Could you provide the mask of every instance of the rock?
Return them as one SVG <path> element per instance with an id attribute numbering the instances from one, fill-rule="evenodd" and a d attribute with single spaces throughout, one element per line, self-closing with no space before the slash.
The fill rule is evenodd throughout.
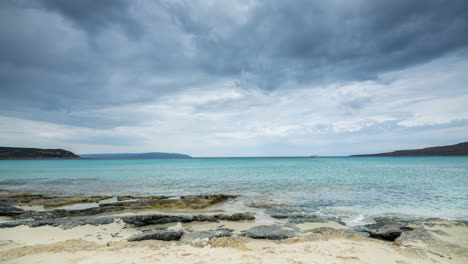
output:
<path id="1" fill-rule="evenodd" d="M 28 194 L 15 193 L 11 194 L 0 194 L 0 199 L 6 199 L 16 203 L 31 205 L 43 206 L 46 208 L 50 208 L 82 203 L 96 203 L 102 200 L 112 198 L 109 196 L 67 196 L 63 197 L 57 196 L 46 196 L 38 194 Z"/>
<path id="2" fill-rule="evenodd" d="M 99 218 L 95 218 L 73 219 L 55 219 L 33 220 L 34 221 L 28 220 L 16 221 L 6 222 L 0 223 L 0 228 L 11 228 L 22 225 L 32 227 L 49 226 L 60 227 L 64 229 L 75 228 L 73 227 L 84 225 L 101 225 L 113 223 L 116 219 L 113 217 L 103 217 Z"/>
<path id="3" fill-rule="evenodd" d="M 160 230 L 147 231 L 136 235 L 129 238 L 128 241 L 133 242 L 133 241 L 152 240 L 173 241 L 179 241 L 184 232 L 182 231 L 175 231 L 162 229 L 158 229 Z"/>
<path id="4" fill-rule="evenodd" d="M 412 222 L 409 220 L 403 220 L 398 218 L 390 217 L 389 218 L 385 217 L 380 217 L 373 219 L 376 223 L 363 226 L 363 227 L 356 228 L 357 231 L 370 233 L 368 235 L 372 238 L 388 241 L 394 241 L 404 232 L 413 230 L 413 228 L 406 226 Z"/>
<path id="5" fill-rule="evenodd" d="M 113 216 L 94 218 L 68 219 L 64 218 L 63 219 L 57 218 L 48 218 L 33 220 L 25 220 L 6 222 L 0 223 L 0 228 L 9 228 L 21 225 L 24 225 L 32 227 L 43 226 L 47 225 L 50 226 L 60 226 L 66 228 L 71 228 L 76 226 L 89 224 L 92 225 L 108 224 L 120 220 L 124 223 L 136 227 L 160 224 L 181 222 L 182 223 L 192 222 L 196 221 L 201 222 L 216 222 L 220 221 L 213 216 L 203 215 L 167 215 L 155 214 L 153 215 L 144 215 L 122 216 Z M 230 217 L 227 215 L 223 215 L 221 216 Z"/>
<path id="6" fill-rule="evenodd" d="M 401 231 L 397 230 L 381 230 L 373 231 L 375 230 L 372 230 L 368 231 L 361 231 L 369 233 L 369 237 L 382 240 L 389 241 L 395 241 L 402 233 Z"/>
<path id="7" fill-rule="evenodd" d="M 118 196 L 117 199 L 119 201 L 139 200 L 141 201 L 150 200 L 159 200 L 171 198 L 170 196 L 134 196 L 126 195 L 124 196 Z"/>
<path id="8" fill-rule="evenodd" d="M 253 208 L 266 209 L 270 209 L 282 206 L 281 204 L 264 203 L 251 203 L 246 206 Z"/>
<path id="9" fill-rule="evenodd" d="M 220 237 L 228 237 L 232 236 L 233 229 L 219 228 L 215 230 L 202 231 L 198 231 L 187 233 L 185 233 L 181 239 L 181 242 L 190 243 L 194 243 L 206 240 L 210 240 L 211 238 Z"/>
<path id="10" fill-rule="evenodd" d="M 12 202 L 9 200 L 4 199 L 0 199 L 0 216 L 16 216 L 21 214 L 24 213 L 24 210 L 20 208 L 13 206 L 13 202 Z"/>
<path id="11" fill-rule="evenodd" d="M 321 238 L 329 239 L 332 238 L 338 238 L 357 239 L 367 237 L 369 237 L 369 233 L 365 232 L 360 232 L 355 230 L 349 229 L 337 229 L 329 227 L 319 227 L 321 228 L 316 228 L 308 231 L 309 233 L 314 234 L 320 235 Z"/>
<path id="12" fill-rule="evenodd" d="M 211 216 L 207 215 L 183 215 L 179 216 L 175 215 L 161 215 L 158 214 L 154 215 L 141 215 L 121 217 L 123 222 L 137 227 L 142 226 L 158 224 L 172 223 L 179 222 L 184 223 L 197 221 L 198 222 L 217 222 L 220 220 L 238 221 L 243 220 L 252 220 L 253 216 L 245 214 L 241 214 L 225 215 L 223 214 Z"/>
<path id="13" fill-rule="evenodd" d="M 286 225 L 275 224 L 273 225 L 264 225 L 256 226 L 244 232 L 243 235 L 244 236 L 257 239 L 280 240 L 289 238 L 294 237 L 300 234 L 300 229 L 294 226 Z"/>
<path id="14" fill-rule="evenodd" d="M 123 196 L 117 197 L 117 202 L 99 204 L 100 207 L 117 206 L 123 206 L 129 209 L 167 208 L 180 208 L 201 209 L 239 196 L 234 195 L 213 194 L 215 195 L 199 195 L 183 196 L 179 198 L 172 198 L 168 196 L 149 196 L 145 197 Z M 51 208 L 56 207 L 74 204 L 85 203 L 96 203 L 102 200 L 112 198 L 107 196 L 68 196 L 64 197 L 56 196 L 46 196 L 39 194 L 11 194 L 0 194 L 0 199 L 8 199 L 18 203 L 22 203 L 30 205 L 37 205 Z"/>
<path id="15" fill-rule="evenodd" d="M 334 217 L 326 217 L 314 215 L 284 215 L 279 214 L 275 215 L 272 215 L 273 218 L 282 219 L 288 219 L 288 222 L 293 223 L 318 223 L 335 222 L 341 225 L 347 225 L 341 219 Z"/>
<path id="16" fill-rule="evenodd" d="M 10 200 L 11 201 L 17 203 L 29 203 L 34 200 L 38 199 L 42 199 L 46 198 L 42 195 L 36 194 L 29 194 L 16 193 L 12 194 L 0 194 L 0 199 Z"/>
<path id="17" fill-rule="evenodd" d="M 120 198 L 118 197 L 119 202 L 107 204 L 101 204 L 102 207 L 116 205 L 120 206 L 124 206 L 128 208 L 137 208 L 141 209 L 150 208 L 181 208 L 200 209 L 231 199 L 238 197 L 239 196 L 231 195 L 215 194 L 217 195 L 201 195 L 183 196 L 178 199 L 168 199 L 168 196 L 161 196 L 139 197 L 125 196 Z M 136 199 L 134 201 L 124 201 L 130 198 Z"/>
<path id="18" fill-rule="evenodd" d="M 44 219 L 51 219 L 68 217 L 87 216 L 102 214 L 102 213 L 120 211 L 127 208 L 120 206 L 109 206 L 107 207 L 95 207 L 77 210 L 72 210 L 58 209 L 47 211 L 25 211 L 21 214 L 18 215 L 14 218 L 19 219 L 33 219 L 37 220 Z"/>
<path id="19" fill-rule="evenodd" d="M 121 217 L 122 221 L 125 223 L 136 227 L 150 225 L 170 223 L 180 222 L 184 223 L 196 221 L 203 222 L 218 222 L 218 220 L 212 216 L 202 215 L 183 215 L 179 216 L 173 215 L 163 215 L 157 214 L 155 215 L 141 215 L 129 216 Z"/>
<path id="20" fill-rule="evenodd" d="M 49 208 L 58 207 L 76 204 L 85 203 L 97 203 L 103 200 L 113 198 L 109 196 L 79 196 L 77 197 L 48 197 L 47 199 L 35 201 L 31 204 L 37 204 L 42 205 L 46 208 Z"/>
<path id="21" fill-rule="evenodd" d="M 231 215 L 220 214 L 214 215 L 215 218 L 219 220 L 234 221 L 251 220 L 255 220 L 255 218 L 254 216 L 250 214 L 240 213 L 236 213 Z"/>

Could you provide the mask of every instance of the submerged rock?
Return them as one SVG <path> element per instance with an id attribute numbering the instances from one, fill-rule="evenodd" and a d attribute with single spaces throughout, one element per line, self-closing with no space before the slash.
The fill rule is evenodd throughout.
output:
<path id="1" fill-rule="evenodd" d="M 214 194 L 212 195 L 198 195 L 182 196 L 178 198 L 166 196 L 148 196 L 144 197 L 126 196 L 118 196 L 116 202 L 105 203 L 99 204 L 100 207 L 117 206 L 123 206 L 129 209 L 169 208 L 178 208 L 201 209 L 239 196 L 234 195 Z M 63 197 L 59 196 L 46 196 L 39 194 L 12 194 L 0 194 L 0 199 L 8 199 L 15 203 L 42 206 L 46 208 L 51 208 L 74 204 L 87 203 L 97 203 L 103 200 L 113 198 L 109 196 L 67 196 Z"/>
<path id="2" fill-rule="evenodd" d="M 91 203 L 98 202 L 102 200 L 112 198 L 108 196 L 55 196 L 45 196 L 40 194 L 18 193 L 10 193 L 8 194 L 0 194 L 0 199 L 7 199 L 15 203 L 31 205 L 36 205 L 43 206 L 47 208 L 58 207 L 62 206 L 75 204 L 80 203 Z"/>
<path id="3" fill-rule="evenodd" d="M 300 234 L 300 229 L 294 226 L 286 225 L 275 224 L 273 225 L 262 225 L 253 227 L 243 233 L 243 237 L 244 236 L 257 239 L 280 240 L 289 238 L 294 237 Z"/>
<path id="4" fill-rule="evenodd" d="M 8 200 L 13 202 L 16 203 L 29 203 L 34 200 L 39 199 L 43 199 L 45 196 L 37 194 L 29 194 L 16 193 L 12 194 L 0 194 L 0 199 L 4 200 Z"/>
<path id="5" fill-rule="evenodd" d="M 184 232 L 182 231 L 176 231 L 164 229 L 158 229 L 160 230 L 146 231 L 136 235 L 129 238 L 128 241 L 132 242 L 135 241 L 152 240 L 173 241 L 179 241 L 182 236 Z"/>
<path id="6" fill-rule="evenodd" d="M 277 219 L 286 219 L 291 223 L 318 223 L 335 222 L 342 225 L 347 225 L 342 220 L 336 217 L 328 217 L 313 215 L 291 214 L 293 215 L 283 214 L 274 214 L 270 216 Z"/>
<path id="7" fill-rule="evenodd" d="M 231 195 L 216 194 L 214 195 L 201 195 L 183 196 L 179 198 L 168 199 L 172 197 L 164 196 L 159 196 L 139 197 L 127 196 L 117 197 L 119 202 L 112 203 L 106 204 L 101 204 L 100 207 L 113 206 L 117 205 L 120 206 L 124 206 L 130 209 L 137 209 L 160 208 L 177 208 L 200 209 L 231 199 L 238 197 L 239 196 Z"/>
<path id="8" fill-rule="evenodd" d="M 181 199 L 185 205 L 186 204 L 189 207 L 193 209 L 199 209 L 207 207 L 218 203 L 227 201 L 227 200 L 236 198 L 239 196 L 237 195 L 229 195 L 219 194 L 216 194 L 212 195 L 198 195 L 182 196 Z"/>

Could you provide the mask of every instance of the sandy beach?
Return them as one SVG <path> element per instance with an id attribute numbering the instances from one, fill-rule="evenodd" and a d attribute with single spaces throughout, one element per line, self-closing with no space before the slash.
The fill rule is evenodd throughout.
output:
<path id="1" fill-rule="evenodd" d="M 3 216 L 0 221 L 0 263 L 205 263 L 398 263 L 466 263 L 468 259 L 468 226 L 466 222 L 435 219 L 424 219 L 399 222 L 395 219 L 377 220 L 379 226 L 350 227 L 336 221 L 326 221 L 322 219 L 308 220 L 301 223 L 293 223 L 280 219 L 269 218 L 257 213 L 251 213 L 255 219 L 241 220 L 247 216 L 241 213 L 236 217 L 230 212 L 223 212 L 224 201 L 218 202 L 219 197 L 201 200 L 205 203 L 217 200 L 213 204 L 196 209 L 188 208 L 176 208 L 142 209 L 128 208 L 118 213 L 107 213 L 88 216 L 19 220 L 21 213 L 14 216 Z M 85 223 L 75 221 L 83 219 L 102 221 Z M 154 224 L 156 219 L 163 219 L 168 223 Z M 397 237 L 383 236 L 391 234 L 398 229 Z M 48 218 L 53 213 L 59 210 L 48 210 Z M 183 202 L 174 199 L 178 205 Z M 368 232 L 364 232 L 362 228 L 367 228 Z M 172 238 L 174 234 L 180 236 Z"/>

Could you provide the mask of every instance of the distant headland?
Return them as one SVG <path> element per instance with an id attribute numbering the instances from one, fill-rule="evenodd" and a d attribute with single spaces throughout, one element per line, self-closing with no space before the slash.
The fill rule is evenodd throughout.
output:
<path id="1" fill-rule="evenodd" d="M 9 147 L 0 147 L 0 160 L 25 159 L 78 159 L 82 158 L 89 159 L 189 159 L 193 157 L 184 154 L 174 153 L 153 152 L 149 153 L 125 153 L 103 154 L 87 154 L 77 155 L 70 151 L 65 150 L 61 149 L 49 149 L 31 148 Z"/>
<path id="2" fill-rule="evenodd" d="M 76 159 L 81 158 L 72 152 L 66 150 L 60 149 L 48 149 L 30 148 L 8 147 L 0 147 L 0 159 Z"/>
<path id="3" fill-rule="evenodd" d="M 468 142 L 464 142 L 462 143 L 445 146 L 430 147 L 421 149 L 403 150 L 399 150 L 391 152 L 384 153 L 372 154 L 352 155 L 351 157 L 368 157 L 387 156 L 391 157 L 392 156 L 468 156 Z"/>
<path id="4" fill-rule="evenodd" d="M 98 154 L 83 154 L 77 155 L 70 151 L 62 149 L 19 148 L 18 147 L 0 147 L 0 160 L 10 159 L 78 159 L 82 158 L 87 159 L 193 159 L 189 155 L 177 153 L 152 152 L 146 153 L 120 153 Z M 454 144 L 454 145 L 431 147 L 419 149 L 403 150 L 399 150 L 391 152 L 372 154 L 364 154 L 352 155 L 349 157 L 386 157 L 409 156 L 468 156 L 468 142 Z M 315 158 L 321 156 L 279 157 L 264 157 L 267 158 Z M 237 158 L 261 158 L 259 157 L 234 157 Z M 225 158 L 235 158 L 233 157 L 222 157 Z"/>

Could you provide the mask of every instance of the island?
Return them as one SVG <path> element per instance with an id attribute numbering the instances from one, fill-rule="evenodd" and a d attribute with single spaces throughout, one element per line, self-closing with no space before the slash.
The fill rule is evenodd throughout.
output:
<path id="1" fill-rule="evenodd" d="M 468 156 L 468 142 L 462 142 L 464 143 L 453 144 L 455 145 L 442 146 L 430 147 L 421 149 L 405 150 L 399 150 L 391 152 L 374 154 L 369 154 L 353 155 L 350 157 L 368 157 L 391 156 Z"/>
<path id="2" fill-rule="evenodd" d="M 31 148 L 9 147 L 0 147 L 0 159 L 76 159 L 81 158 L 72 152 L 66 150 L 60 149 L 49 149 Z"/>

